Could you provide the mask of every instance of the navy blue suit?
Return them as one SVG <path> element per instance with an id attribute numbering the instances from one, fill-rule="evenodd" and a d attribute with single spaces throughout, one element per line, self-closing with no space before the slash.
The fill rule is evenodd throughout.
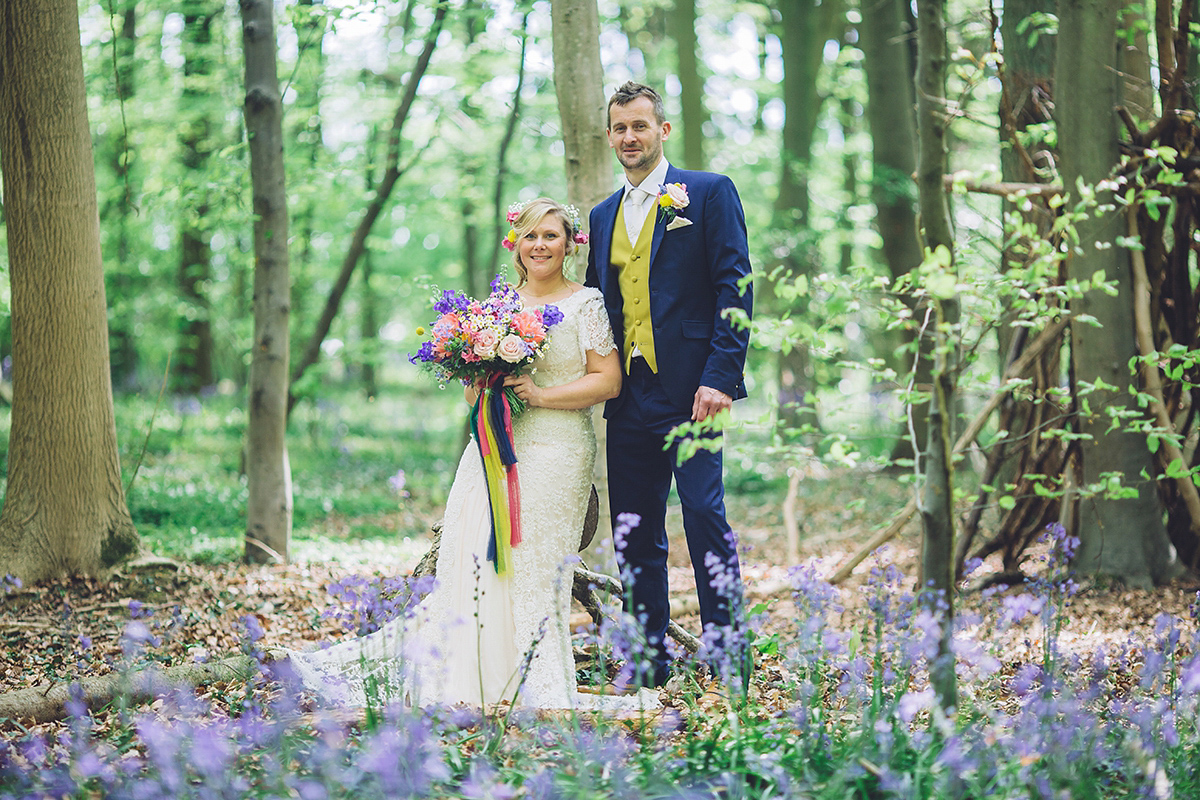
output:
<path id="1" fill-rule="evenodd" d="M 657 374 L 636 358 L 618 396 L 606 403 L 608 473 L 611 517 L 627 512 L 638 514 L 641 523 L 628 535 L 618 555 L 635 576 L 632 597 L 635 612 L 643 615 L 656 673 L 642 680 L 657 685 L 666 680 L 668 660 L 662 646 L 669 618 L 665 510 L 672 477 L 682 504 L 685 530 L 705 627 L 730 625 L 729 598 L 711 585 L 722 570 L 737 575 L 736 547 L 725 516 L 721 453 L 704 450 L 677 466 L 674 449 L 663 451 L 664 436 L 676 425 L 690 420 L 696 390 L 703 385 L 722 391 L 736 400 L 746 395 L 743 374 L 749 335 L 721 312 L 729 308 L 751 313 L 750 265 L 744 214 L 736 189 L 727 177 L 712 173 L 679 170 L 671 166 L 665 181 L 685 184 L 690 204 L 678 213 L 694 224 L 670 230 L 656 207 L 648 280 Z M 624 350 L 623 302 L 616 271 L 610 264 L 612 236 L 623 193 L 621 189 L 591 210 L 587 284 L 601 289 L 616 340 Z"/>

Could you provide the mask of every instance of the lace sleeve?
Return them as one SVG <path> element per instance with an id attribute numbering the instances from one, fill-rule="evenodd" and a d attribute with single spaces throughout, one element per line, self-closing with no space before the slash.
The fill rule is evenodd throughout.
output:
<path id="1" fill-rule="evenodd" d="M 584 299 L 580 311 L 580 339 L 581 349 L 585 352 L 590 350 L 604 357 L 616 349 L 608 315 L 605 308 L 602 295 L 593 289 L 591 294 Z"/>

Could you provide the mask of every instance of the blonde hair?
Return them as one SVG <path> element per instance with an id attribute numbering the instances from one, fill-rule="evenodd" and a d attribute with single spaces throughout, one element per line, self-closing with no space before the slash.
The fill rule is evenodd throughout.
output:
<path id="1" fill-rule="evenodd" d="M 571 257 L 577 250 L 576 236 L 579 232 L 571 215 L 563 205 L 549 198 L 540 197 L 525 204 L 512 224 L 516 237 L 513 253 L 513 262 L 518 278 L 518 286 L 524 285 L 528 278 L 528 270 L 521 261 L 519 244 L 522 239 L 548 215 L 553 214 L 557 217 L 564 231 L 566 247 L 565 256 Z"/>

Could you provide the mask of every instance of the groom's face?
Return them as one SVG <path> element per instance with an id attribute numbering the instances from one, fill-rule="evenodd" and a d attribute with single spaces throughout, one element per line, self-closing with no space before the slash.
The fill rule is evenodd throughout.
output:
<path id="1" fill-rule="evenodd" d="M 609 125 L 607 132 L 609 143 L 626 172 L 640 178 L 657 166 L 663 152 L 662 142 L 669 136 L 670 122 L 660 122 L 656 119 L 652 101 L 645 97 L 637 97 L 624 106 L 613 104 L 609 110 Z"/>

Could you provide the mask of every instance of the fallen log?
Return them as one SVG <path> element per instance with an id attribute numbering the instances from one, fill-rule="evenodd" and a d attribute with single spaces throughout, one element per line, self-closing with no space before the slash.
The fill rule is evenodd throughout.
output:
<path id="1" fill-rule="evenodd" d="M 190 663 L 162 669 L 150 668 L 130 673 L 120 672 L 16 690 L 0 694 L 0 726 L 56 721 L 67 717 L 67 703 L 76 698 L 92 711 L 101 708 L 120 697 L 135 705 L 150 701 L 174 689 L 201 686 L 223 681 L 245 681 L 258 672 L 258 663 L 252 656 L 242 655 L 207 663 Z"/>

